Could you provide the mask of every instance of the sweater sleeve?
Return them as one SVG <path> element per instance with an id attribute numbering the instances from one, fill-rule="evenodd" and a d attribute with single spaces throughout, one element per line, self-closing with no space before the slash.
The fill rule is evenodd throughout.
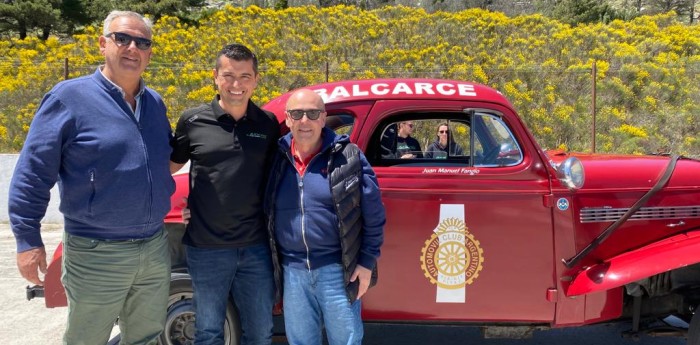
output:
<path id="1" fill-rule="evenodd" d="M 377 259 L 380 255 L 380 248 L 383 243 L 384 226 L 386 222 L 384 205 L 381 200 L 381 194 L 376 176 L 372 168 L 363 153 L 359 152 L 362 166 L 362 187 L 361 206 L 363 222 L 362 243 L 358 260 L 358 264 L 370 270 L 374 268 Z"/>
<path id="2" fill-rule="evenodd" d="M 18 252 L 23 252 L 33 248 L 42 247 L 43 243 L 40 233 L 41 221 L 45 214 L 50 198 L 50 191 L 57 181 L 61 164 L 62 152 L 69 141 L 74 125 L 67 110 L 59 99 L 49 93 L 45 96 L 36 112 L 20 155 L 10 184 L 8 206 L 10 224 L 16 239 Z"/>

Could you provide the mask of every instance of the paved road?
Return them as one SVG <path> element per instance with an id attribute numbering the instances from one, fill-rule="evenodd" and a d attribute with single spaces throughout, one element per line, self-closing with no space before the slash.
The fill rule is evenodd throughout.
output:
<path id="1" fill-rule="evenodd" d="M 619 333 L 630 328 L 629 325 L 609 325 L 541 331 L 536 331 L 531 339 L 518 340 L 508 339 L 483 339 L 479 329 L 474 327 L 445 326 L 378 325 L 367 324 L 364 345 L 485 345 L 660 345 L 682 345 L 686 342 L 680 338 L 655 338 L 646 336 L 637 341 L 622 338 Z M 14 239 L 7 224 L 0 224 L 0 273 L 2 277 L 0 281 L 0 305 L 4 306 L 3 320 L 0 324 L 0 344 L 18 345 L 41 344 L 52 345 L 61 343 L 61 337 L 65 324 L 66 308 L 46 309 L 42 299 L 29 301 L 25 299 L 24 289 L 27 284 L 19 275 L 16 268 L 16 249 Z M 53 250 L 62 237 L 62 229 L 58 226 L 46 226 L 43 235 L 49 256 L 53 254 Z"/>
<path id="2" fill-rule="evenodd" d="M 638 341 L 621 337 L 621 332 L 630 328 L 628 325 L 605 325 L 541 331 L 535 331 L 532 339 L 484 339 L 479 329 L 474 327 L 444 326 L 427 326 L 393 325 L 389 326 L 367 325 L 365 345 L 500 345 L 681 345 L 685 344 L 685 340 L 678 337 L 656 337 L 644 336 Z"/>
<path id="3" fill-rule="evenodd" d="M 2 322 L 0 322 L 0 344 L 7 344 L 27 345 L 32 344 L 61 344 L 61 337 L 65 326 L 66 314 L 66 308 L 46 309 L 43 299 L 28 301 L 26 299 L 25 288 L 29 283 L 19 275 L 16 265 L 16 246 L 14 238 L 7 224 L 0 224 L 0 278 L 0 292 L 0 305 L 4 306 Z M 51 256 L 56 245 L 61 240 L 62 232 L 62 226 L 46 226 L 43 235 L 44 240 L 47 250 L 47 254 Z"/>

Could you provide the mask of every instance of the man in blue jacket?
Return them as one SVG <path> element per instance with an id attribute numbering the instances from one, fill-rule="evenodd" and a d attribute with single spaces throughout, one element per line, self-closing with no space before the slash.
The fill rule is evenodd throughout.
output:
<path id="1" fill-rule="evenodd" d="M 364 155 L 357 146 L 351 143 L 346 135 L 337 135 L 325 125 L 326 112 L 322 98 L 312 90 L 302 88 L 291 95 L 286 105 L 286 123 L 291 132 L 279 140 L 279 150 L 271 171 L 266 203 L 273 254 L 280 256 L 283 275 L 283 302 L 286 334 L 290 344 L 321 344 L 324 327 L 330 344 L 361 344 L 363 336 L 360 299 L 377 280 L 376 262 L 383 240 L 385 214 L 376 177 Z M 279 276 L 280 267 L 274 260 L 275 270 Z"/>
<path id="2" fill-rule="evenodd" d="M 151 58 L 152 23 L 135 12 L 113 11 L 105 18 L 103 35 L 99 37 L 100 50 L 106 62 L 91 75 L 58 83 L 43 99 L 35 115 L 12 178 L 9 195 L 9 211 L 11 226 L 17 241 L 17 264 L 22 276 L 34 284 L 42 284 L 38 271 L 46 272 L 46 254 L 40 233 L 40 222 L 45 213 L 52 186 L 58 181 L 61 198 L 60 210 L 64 215 L 65 226 L 62 282 L 66 290 L 69 312 L 64 344 L 106 344 L 115 320 L 119 319 L 122 344 L 153 344 L 163 329 L 169 289 L 170 261 L 162 220 L 170 208 L 170 196 L 174 190 L 174 182 L 169 172 L 170 139 L 171 133 L 164 103 L 156 92 L 146 87 L 141 77 Z"/>

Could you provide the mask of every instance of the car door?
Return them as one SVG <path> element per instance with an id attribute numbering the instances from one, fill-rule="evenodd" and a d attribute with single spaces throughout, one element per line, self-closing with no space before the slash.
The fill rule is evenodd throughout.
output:
<path id="1" fill-rule="evenodd" d="M 363 316 L 368 320 L 552 322 L 556 303 L 547 294 L 555 287 L 553 245 L 552 209 L 544 200 L 550 193 L 549 175 L 530 136 L 510 109 L 501 105 L 462 101 L 396 101 L 377 101 L 361 127 L 356 126 L 352 137 L 365 152 L 377 175 L 387 216 L 384 244 L 379 262 L 379 283 L 363 299 Z M 414 132 L 424 151 L 433 138 L 433 128 L 426 128 L 442 121 L 447 122 L 462 147 L 463 155 L 444 154 L 438 159 L 417 158 L 405 160 L 383 156 L 392 135 L 396 136 L 402 123 L 412 122 L 425 127 Z"/>

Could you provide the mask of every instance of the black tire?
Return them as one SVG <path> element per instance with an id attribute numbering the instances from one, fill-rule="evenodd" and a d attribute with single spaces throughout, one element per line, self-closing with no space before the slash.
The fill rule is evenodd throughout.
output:
<path id="1" fill-rule="evenodd" d="M 700 345 L 700 310 L 698 310 L 699 306 L 694 310 L 694 313 L 689 324 L 687 336 L 687 345 Z"/>
<path id="2" fill-rule="evenodd" d="M 189 345 L 193 344 L 195 328 L 194 324 L 195 316 L 193 302 L 192 298 L 193 294 L 193 290 L 189 274 L 173 273 L 171 277 L 171 282 L 165 328 L 159 340 L 159 344 L 164 345 Z M 228 303 L 224 331 L 226 345 L 238 345 L 240 342 L 240 324 L 236 310 L 232 303 Z"/>

